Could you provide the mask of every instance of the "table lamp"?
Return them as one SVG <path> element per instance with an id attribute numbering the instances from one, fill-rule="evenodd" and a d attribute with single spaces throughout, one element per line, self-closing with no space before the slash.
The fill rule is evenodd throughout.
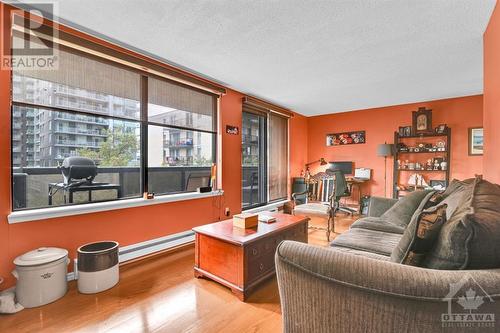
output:
<path id="1" fill-rule="evenodd" d="M 309 166 L 319 162 L 321 166 L 328 164 L 324 158 L 323 157 L 318 160 L 313 161 L 305 164 L 305 175 L 306 179 L 308 179 L 310 174 L 309 175 L 310 169 L 309 171 Z"/>

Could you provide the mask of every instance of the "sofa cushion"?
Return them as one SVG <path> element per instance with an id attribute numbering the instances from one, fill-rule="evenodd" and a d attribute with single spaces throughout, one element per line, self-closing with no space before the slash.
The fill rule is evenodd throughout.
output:
<path id="1" fill-rule="evenodd" d="M 354 228 L 346 232 L 337 236 L 331 243 L 331 247 L 339 246 L 375 253 L 383 255 L 390 256 L 394 248 L 398 243 L 402 235 L 401 234 L 389 233 L 358 228 Z"/>
<path id="2" fill-rule="evenodd" d="M 390 260 L 390 257 L 388 256 L 370 252 L 355 249 L 339 246 L 334 246 L 336 247 L 331 247 L 332 250 L 339 251 L 345 253 L 350 253 L 350 254 L 362 256 L 370 258 L 379 260 L 388 261 Z"/>
<path id="3" fill-rule="evenodd" d="M 400 241 L 394 250 L 391 255 L 391 261 L 414 266 L 420 266 L 428 253 L 432 250 L 441 229 L 446 220 L 446 204 L 435 206 L 421 212 L 417 218 L 412 220 L 403 235 Z"/>
<path id="4" fill-rule="evenodd" d="M 410 223 L 411 219 L 414 214 L 416 210 L 421 204 L 425 197 L 431 193 L 435 191 L 425 190 L 423 191 L 415 191 L 410 193 L 402 198 L 383 214 L 380 216 L 384 219 L 393 224 L 405 227 Z"/>
<path id="5" fill-rule="evenodd" d="M 404 227 L 400 226 L 390 223 L 386 220 L 378 217 L 365 217 L 360 219 L 359 219 L 352 224 L 350 228 L 358 228 L 379 231 L 386 232 L 390 233 L 403 234 L 405 229 Z"/>
<path id="6" fill-rule="evenodd" d="M 477 177 L 473 182 L 467 181 L 463 183 L 463 187 L 459 190 L 460 198 L 449 199 L 454 195 L 452 194 L 442 202 L 454 205 L 452 214 L 442 228 L 433 251 L 429 253 L 424 262 L 425 267 L 437 269 L 477 269 L 500 268 L 500 186 L 481 179 Z M 451 210 L 448 206 L 447 213 Z"/>

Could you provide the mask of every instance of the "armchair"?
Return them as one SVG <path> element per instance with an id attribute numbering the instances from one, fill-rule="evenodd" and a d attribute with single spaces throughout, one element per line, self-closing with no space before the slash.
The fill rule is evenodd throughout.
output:
<path id="1" fill-rule="evenodd" d="M 327 228 L 315 226 L 311 222 L 309 225 L 309 229 L 322 230 L 326 231 L 327 239 L 330 242 L 330 234 L 333 228 L 334 228 L 333 221 L 332 197 L 331 195 L 328 203 L 320 202 L 308 202 L 309 188 L 307 183 L 304 178 L 294 178 L 293 189 L 292 187 L 293 192 L 291 196 L 294 204 L 293 215 L 303 215 L 309 217 L 312 221 L 316 218 L 327 219 Z"/>
<path id="2" fill-rule="evenodd" d="M 308 202 L 309 191 L 309 187 L 304 177 L 297 177 L 293 179 L 292 192 L 291 196 L 295 207 L 296 205 L 305 204 Z"/>

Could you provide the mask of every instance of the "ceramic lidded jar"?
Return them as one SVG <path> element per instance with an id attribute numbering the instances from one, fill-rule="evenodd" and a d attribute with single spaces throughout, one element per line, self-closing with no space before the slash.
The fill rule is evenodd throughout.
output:
<path id="1" fill-rule="evenodd" d="M 17 257 L 14 261 L 16 268 L 12 273 L 17 278 L 16 293 L 16 297 L 19 303 L 26 308 L 38 307 L 52 302 L 60 298 L 66 294 L 67 290 L 67 266 L 70 261 L 68 258 L 68 251 L 64 249 L 52 247 L 41 247 Z"/>

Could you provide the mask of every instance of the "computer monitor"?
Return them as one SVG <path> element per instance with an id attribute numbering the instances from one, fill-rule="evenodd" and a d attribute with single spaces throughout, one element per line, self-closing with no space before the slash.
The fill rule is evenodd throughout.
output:
<path id="1" fill-rule="evenodd" d="M 353 174 L 353 162 L 351 161 L 336 161 L 332 162 L 329 162 L 329 166 L 328 169 L 333 171 L 334 170 L 340 170 L 345 175 L 349 175 Z"/>

